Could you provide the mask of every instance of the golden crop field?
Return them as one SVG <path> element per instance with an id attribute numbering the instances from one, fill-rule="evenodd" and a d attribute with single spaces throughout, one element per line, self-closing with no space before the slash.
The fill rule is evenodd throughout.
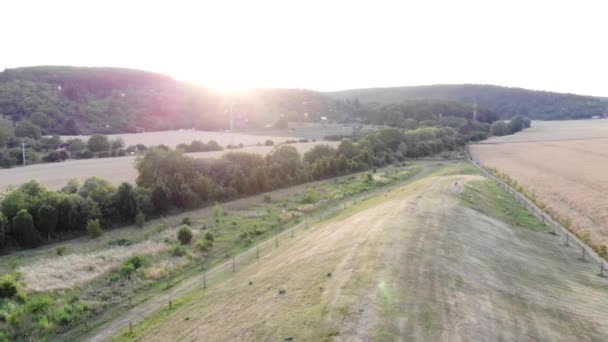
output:
<path id="1" fill-rule="evenodd" d="M 571 222 L 573 231 L 584 235 L 587 230 L 594 245 L 608 245 L 608 120 L 593 120 L 541 122 L 534 121 L 531 128 L 514 135 L 492 138 L 480 144 L 472 145 L 470 150 L 473 158 L 485 166 L 493 167 L 511 177 L 527 190 L 535 194 L 540 202 L 544 204 L 548 212 Z"/>

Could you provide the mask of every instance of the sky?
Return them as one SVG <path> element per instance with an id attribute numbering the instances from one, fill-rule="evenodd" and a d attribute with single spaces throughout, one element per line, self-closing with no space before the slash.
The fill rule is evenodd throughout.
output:
<path id="1" fill-rule="evenodd" d="M 432 84 L 469 83 L 492 84 L 608 97 L 608 22 L 606 17 L 608 2 L 600 0 L 554 1 L 535 0 L 483 1 L 464 0 L 340 1 L 336 0 L 270 1 L 101 0 L 3 0 L 0 4 L 0 69 L 37 65 L 110 66 L 148 70 L 167 74 L 177 79 L 224 89 L 241 89 L 255 87 L 281 87 L 323 90 Z"/>

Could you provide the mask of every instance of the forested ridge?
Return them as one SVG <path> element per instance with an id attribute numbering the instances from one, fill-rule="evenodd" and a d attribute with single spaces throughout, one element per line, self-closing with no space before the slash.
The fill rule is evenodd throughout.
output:
<path id="1" fill-rule="evenodd" d="M 508 119 L 517 115 L 527 116 L 533 119 L 551 120 L 562 119 L 580 119 L 603 114 L 608 104 L 604 98 L 563 93 L 529 90 L 528 89 L 490 85 L 464 84 L 457 84 L 453 85 L 437 85 L 379 88 L 356 89 L 324 93 L 338 100 L 356 100 L 363 104 L 375 103 L 382 104 L 398 103 L 423 99 L 436 99 L 462 102 L 470 105 L 475 103 L 490 110 L 498 115 L 502 119 Z"/>
<path id="2" fill-rule="evenodd" d="M 68 134 L 118 133 L 186 128 L 206 130 L 223 130 L 231 127 L 230 116 L 236 129 L 260 128 L 276 125 L 284 127 L 287 121 L 304 121 L 319 122 L 322 116 L 333 122 L 381 124 L 411 129 L 423 126 L 461 126 L 473 117 L 473 103 L 477 103 L 477 120 L 489 124 L 499 118 L 508 119 L 517 115 L 538 119 L 582 118 L 603 114 L 608 103 L 600 98 L 485 85 L 445 85 L 387 88 L 359 89 L 326 93 L 301 89 L 259 89 L 227 95 L 208 88 L 175 80 L 168 76 L 145 71 L 116 68 L 41 66 L 3 70 L 0 74 L 0 116 L 16 124 L 26 120 L 40 127 L 42 134 Z"/>

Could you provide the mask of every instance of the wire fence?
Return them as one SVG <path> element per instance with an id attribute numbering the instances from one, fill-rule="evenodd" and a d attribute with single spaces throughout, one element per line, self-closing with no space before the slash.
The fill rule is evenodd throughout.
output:
<path id="1" fill-rule="evenodd" d="M 549 233 L 558 236 L 562 236 L 562 242 L 564 246 L 572 246 L 580 251 L 579 258 L 583 261 L 594 263 L 598 268 L 598 275 L 605 276 L 605 260 L 596 253 L 592 248 L 582 241 L 575 235 L 563 226 L 528 198 L 513 188 L 508 184 L 483 167 L 480 163 L 472 158 L 467 147 L 466 152 L 468 161 L 481 171 L 482 175 L 492 180 L 498 185 L 511 195 L 534 216 L 541 220 L 542 223 L 549 227 L 550 231 Z"/>

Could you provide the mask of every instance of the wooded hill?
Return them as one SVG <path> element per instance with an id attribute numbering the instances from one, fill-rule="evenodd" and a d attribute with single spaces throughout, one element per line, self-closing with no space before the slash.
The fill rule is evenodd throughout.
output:
<path id="1" fill-rule="evenodd" d="M 508 119 L 517 115 L 525 116 L 535 119 L 553 120 L 558 119 L 572 119 L 589 118 L 594 115 L 600 115 L 604 113 L 608 105 L 605 99 L 597 97 L 523 89 L 489 85 L 463 84 L 459 85 L 441 85 L 356 89 L 324 93 L 338 100 L 358 101 L 362 104 L 375 103 L 382 104 L 399 103 L 412 100 L 429 99 L 437 99 L 455 101 L 470 104 L 476 103 L 480 106 L 486 108 L 499 115 L 501 119 Z"/>
<path id="2" fill-rule="evenodd" d="M 164 130 L 193 127 L 206 130 L 229 129 L 229 110 L 233 111 L 236 128 L 258 127 L 276 123 L 279 118 L 316 120 L 322 115 L 343 116 L 345 112 L 340 109 L 340 102 L 314 91 L 291 89 L 261 89 L 228 97 L 203 87 L 177 81 L 167 76 L 144 71 L 115 68 L 97 68 L 41 66 L 5 70 L 0 73 L 0 115 L 14 122 L 28 120 L 41 127 L 44 133 L 66 134 L 135 132 L 139 130 Z"/>
<path id="3" fill-rule="evenodd" d="M 204 87 L 177 81 L 165 75 L 131 69 L 41 66 L 11 69 L 0 72 L 0 116 L 15 123 L 27 120 L 40 127 L 43 134 L 69 134 L 114 133 L 191 128 L 206 130 L 221 130 L 230 128 L 230 116 L 236 129 L 265 127 L 269 125 L 286 125 L 287 121 L 318 121 L 324 116 L 335 122 L 354 122 L 387 125 L 411 129 L 423 126 L 450 126 L 468 133 L 473 111 L 473 103 L 478 102 L 477 119 L 488 124 L 499 118 L 508 119 L 516 115 L 539 119 L 583 118 L 603 113 L 607 103 L 598 98 L 483 85 L 447 85 L 389 88 L 359 89 L 328 93 L 299 89 L 258 89 L 228 96 Z"/>

